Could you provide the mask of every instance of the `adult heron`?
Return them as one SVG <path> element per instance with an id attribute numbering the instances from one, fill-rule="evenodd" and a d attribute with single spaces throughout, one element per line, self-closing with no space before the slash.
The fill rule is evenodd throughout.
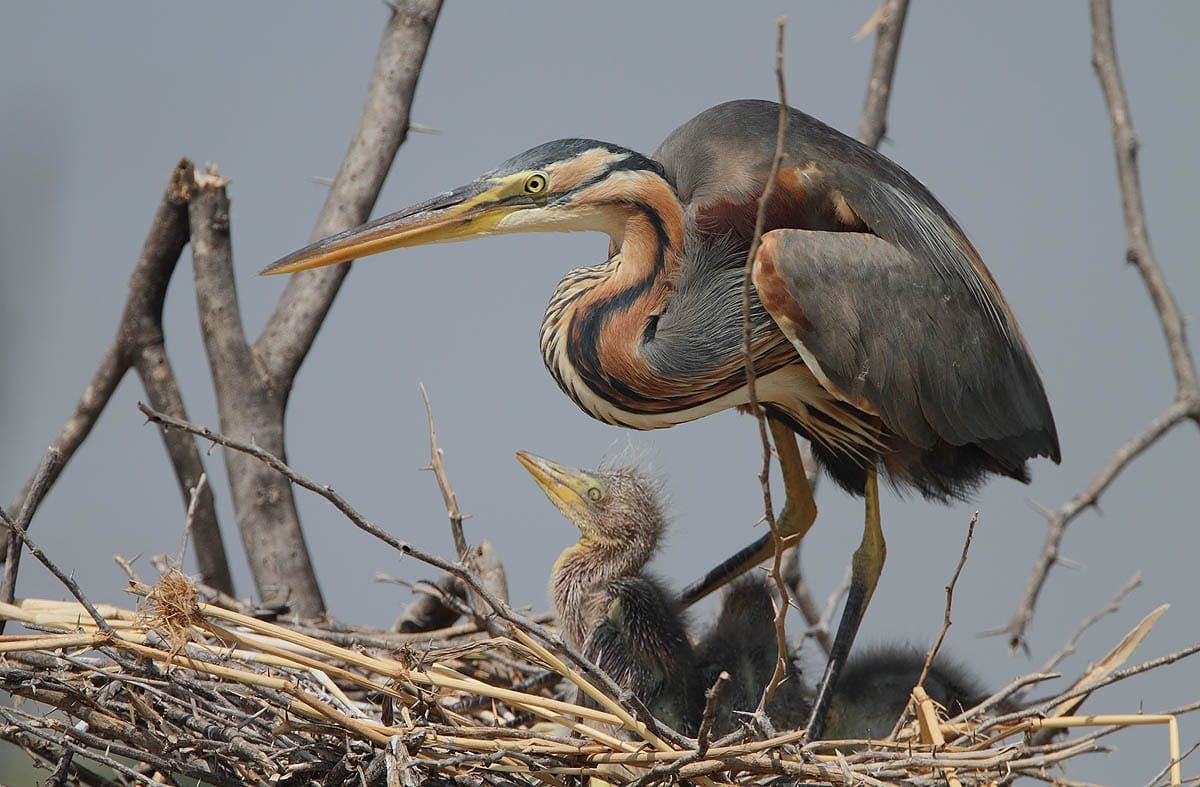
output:
<path id="1" fill-rule="evenodd" d="M 800 541 L 817 513 L 794 435 L 811 438 L 815 456 L 837 483 L 866 500 L 863 539 L 852 560 L 852 583 L 809 728 L 814 738 L 884 563 L 885 545 L 880 525 L 877 474 L 939 501 L 962 496 L 992 474 L 1028 481 L 1027 458 L 1061 456 L 1053 417 L 1031 353 L 997 284 L 954 219 L 918 180 L 893 161 L 800 111 L 789 109 L 783 164 L 769 202 L 752 272 L 754 296 L 749 315 L 757 397 L 765 408 L 780 461 L 787 498 L 777 522 L 789 544 Z M 558 139 L 523 152 L 467 185 L 303 248 L 270 265 L 264 274 L 300 271 L 406 246 L 512 232 L 592 230 L 610 236 L 610 256 L 600 264 L 571 270 L 560 282 L 542 322 L 541 348 L 548 369 L 564 392 L 595 419 L 639 430 L 668 427 L 748 403 L 743 337 L 743 274 L 775 148 L 779 106 L 768 101 L 740 100 L 713 106 L 673 131 L 650 158 L 623 147 L 588 139 Z M 684 594 L 692 602 L 773 553 L 773 543 L 765 536 Z"/>

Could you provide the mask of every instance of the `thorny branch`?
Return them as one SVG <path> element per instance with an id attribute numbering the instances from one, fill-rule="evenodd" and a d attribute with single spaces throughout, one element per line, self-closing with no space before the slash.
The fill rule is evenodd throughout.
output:
<path id="1" fill-rule="evenodd" d="M 779 114 L 775 150 L 769 175 L 758 201 L 756 220 L 743 278 L 743 349 L 749 408 L 757 420 L 762 449 L 762 460 L 758 476 L 762 489 L 765 518 L 770 530 L 774 547 L 774 553 L 770 575 L 778 590 L 780 602 L 775 615 L 775 625 L 778 651 L 774 672 L 759 701 L 756 717 L 766 718 L 765 709 L 786 673 L 789 654 L 785 625 L 788 602 L 788 586 L 781 574 L 783 546 L 781 535 L 774 513 L 770 485 L 770 463 L 771 451 L 765 412 L 758 401 L 752 346 L 751 299 L 752 278 L 755 258 L 761 243 L 767 208 L 776 185 L 784 154 L 788 115 L 783 66 L 783 48 L 786 17 L 780 17 L 777 22 L 776 64 L 775 70 L 779 95 Z"/>
<path id="2" fill-rule="evenodd" d="M 1101 496 L 1130 463 L 1179 423 L 1189 419 L 1200 427 L 1200 384 L 1187 340 L 1184 319 L 1151 249 L 1136 159 L 1138 146 L 1116 56 L 1110 0 L 1091 0 L 1092 62 L 1102 88 L 1111 123 L 1127 242 L 1126 260 L 1137 268 L 1157 312 L 1169 353 L 1176 384 L 1176 398 L 1140 433 L 1131 438 L 1113 453 L 1105 466 L 1082 491 L 1047 515 L 1049 528 L 1043 549 L 1036 561 L 1022 597 L 1010 622 L 1003 630 L 1008 635 L 1010 648 L 1027 648 L 1026 635 L 1039 597 L 1051 570 L 1060 560 L 1060 549 L 1067 527 L 1083 512 L 1097 505 Z"/>
<path id="3" fill-rule="evenodd" d="M 854 38 L 861 38 L 875 30 L 876 39 L 872 62 L 858 134 L 859 141 L 877 150 L 886 132 L 886 121 L 901 39 L 908 9 L 908 0 L 884 0 Z M 831 650 L 832 643 L 827 622 L 823 622 L 810 589 L 804 579 L 800 566 L 801 544 L 790 550 L 785 563 L 784 576 L 793 595 L 795 603 L 806 623 L 809 631 L 827 656 Z M 809 444 L 804 442 L 802 453 L 810 485 L 815 493 L 819 472 Z"/>
<path id="4" fill-rule="evenodd" d="M 187 418 L 182 396 L 164 346 L 163 309 L 167 287 L 183 249 L 189 240 L 187 203 L 193 188 L 193 165 L 184 158 L 174 167 L 129 281 L 129 293 L 113 341 L 67 422 L 52 444 L 63 460 L 45 479 L 48 490 L 91 431 L 128 369 L 135 368 L 152 405 L 160 411 Z M 204 582 L 232 595 L 233 587 L 211 490 L 206 490 L 197 501 L 194 532 L 198 569 Z M 186 506 L 190 501 L 190 490 L 204 471 L 203 461 L 193 439 L 180 432 L 163 437 Z M 31 517 L 41 500 L 31 496 L 35 474 L 10 506 L 11 512 L 20 512 L 28 500 L 32 504 Z M 8 533 L 0 533 L 0 544 L 8 544 Z"/>

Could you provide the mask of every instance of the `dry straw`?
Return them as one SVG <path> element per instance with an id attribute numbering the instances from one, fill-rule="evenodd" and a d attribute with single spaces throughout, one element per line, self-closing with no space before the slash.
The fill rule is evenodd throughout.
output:
<path id="1" fill-rule="evenodd" d="M 1121 666 L 1165 609 L 1156 610 L 1071 687 L 1016 712 L 993 714 L 1016 689 L 1044 680 L 1044 674 L 1017 681 L 978 707 L 950 720 L 919 687 L 894 741 L 805 741 L 800 731 L 758 741 L 744 733 L 699 749 L 673 745 L 555 653 L 555 645 L 513 625 L 506 636 L 458 627 L 453 638 L 438 640 L 436 631 L 417 638 L 374 632 L 304 629 L 201 602 L 191 582 L 176 569 L 168 569 L 154 587 L 131 581 L 129 590 L 141 599 L 136 611 L 103 604 L 96 608 L 113 632 L 107 634 L 79 603 L 31 599 L 0 605 L 0 618 L 23 624 L 34 633 L 0 636 L 4 688 L 20 700 L 0 711 L 5 718 L 4 737 L 51 765 L 69 749 L 83 784 L 112 778 L 93 763 L 112 768 L 128 783 L 152 783 L 156 773 L 217 784 L 272 782 L 303 784 L 416 784 L 429 777 L 476 783 L 502 779 L 533 784 L 567 785 L 580 777 L 647 783 L 683 779 L 708 783 L 757 782 L 783 775 L 817 784 L 998 784 L 1020 775 L 1049 780 L 1072 758 L 1100 749 L 1099 739 L 1123 727 L 1148 724 L 1166 726 L 1170 761 L 1161 774 L 1171 784 L 1181 784 L 1179 733 L 1175 714 L 1073 715 L 1081 700 L 1106 685 L 1184 657 L 1188 651 L 1122 670 Z M 521 690 L 522 679 L 548 667 L 590 698 L 588 707 L 554 697 L 551 692 Z M 465 697 L 487 698 L 467 712 L 454 709 Z M 1064 733 L 1083 727 L 1077 738 Z"/>

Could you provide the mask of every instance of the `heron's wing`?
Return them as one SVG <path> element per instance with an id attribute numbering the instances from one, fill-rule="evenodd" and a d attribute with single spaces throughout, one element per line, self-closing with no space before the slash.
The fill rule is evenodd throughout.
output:
<path id="1" fill-rule="evenodd" d="M 596 627 L 585 644 L 585 654 L 622 686 L 628 689 L 648 706 L 655 715 L 677 728 L 686 728 L 693 723 L 694 690 L 692 686 L 694 675 L 692 646 L 687 636 L 683 613 L 670 594 L 652 579 L 640 575 L 616 579 L 609 584 L 610 601 L 605 618 Z"/>
<path id="2" fill-rule="evenodd" d="M 904 330 L 922 330 L 918 309 L 935 307 L 934 293 L 950 297 L 956 313 L 952 318 L 939 306 L 938 337 L 912 357 L 911 335 L 869 336 L 871 348 L 829 347 L 831 365 L 851 367 L 859 356 L 892 365 L 890 376 L 907 388 L 886 394 L 897 398 L 891 407 L 877 396 L 867 400 L 884 411 L 890 426 L 923 446 L 936 434 L 949 442 L 1003 439 L 1023 435 L 1024 456 L 1047 455 L 1058 461 L 1059 449 L 1053 419 L 1034 363 L 1012 313 L 988 270 L 951 215 L 915 177 L 885 156 L 804 113 L 789 108 L 782 166 L 765 214 L 765 230 L 809 230 L 825 244 L 815 269 L 803 274 L 788 270 L 788 276 L 820 276 L 826 288 L 813 297 L 845 300 L 842 285 L 855 291 L 855 303 L 888 313 L 908 310 Z M 711 107 L 672 132 L 655 153 L 687 208 L 689 219 L 699 234 L 732 235 L 750 243 L 758 206 L 774 157 L 780 105 L 768 101 L 740 100 Z M 840 243 L 873 250 L 871 269 L 855 270 L 856 259 L 835 256 Z M 919 300 L 907 306 L 881 303 L 877 286 L 886 282 Z M 981 351 L 1002 355 L 965 357 L 976 349 L 956 343 L 954 330 L 968 326 Z M 974 388 L 962 394 L 936 386 L 957 379 Z M 972 402 L 980 406 L 964 416 L 943 408 Z M 839 232 L 860 236 L 858 241 L 835 240 Z M 995 449 L 1014 458 L 1021 447 Z M 887 322 L 867 316 L 874 328 L 887 327 Z M 826 321 L 821 327 L 832 332 L 839 323 Z M 862 333 L 862 326 L 855 321 L 846 330 Z M 864 236 L 873 235 L 883 243 L 874 244 Z M 838 319 L 836 308 L 826 316 Z M 879 352 L 893 355 L 885 361 Z"/>
<path id="3" fill-rule="evenodd" d="M 1035 369 L 1023 342 L 998 329 L 992 315 L 978 308 L 970 284 L 959 276 L 940 276 L 903 247 L 872 234 L 779 229 L 766 234 L 755 261 L 754 281 L 761 301 L 821 382 L 842 400 L 877 414 L 891 430 L 915 445 L 928 448 L 940 440 L 955 446 L 976 444 L 1007 468 L 1018 468 L 1032 455 L 1058 456 L 1053 421 Z"/>

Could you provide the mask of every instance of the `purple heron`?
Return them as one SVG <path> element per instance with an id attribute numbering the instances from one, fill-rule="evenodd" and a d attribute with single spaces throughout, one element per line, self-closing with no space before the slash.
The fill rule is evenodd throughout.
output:
<path id="1" fill-rule="evenodd" d="M 878 474 L 937 501 L 964 496 L 991 474 L 1028 481 L 1027 459 L 1061 456 L 1053 417 L 1029 348 L 997 284 L 955 220 L 918 180 L 893 161 L 802 112 L 790 108 L 783 162 L 753 266 L 752 347 L 759 399 L 767 412 L 788 496 L 777 520 L 788 543 L 799 542 L 817 515 L 794 435 L 810 438 L 818 461 L 839 485 L 866 499 L 863 539 L 852 560 L 852 583 L 813 715 L 813 738 L 882 569 L 886 550 L 879 519 Z M 305 247 L 273 263 L 263 273 L 291 273 L 402 247 L 503 233 L 594 230 L 610 236 L 610 255 L 604 262 L 568 272 L 554 293 L 543 320 L 540 345 L 547 367 L 563 391 L 595 419 L 639 430 L 669 427 L 749 402 L 742 343 L 742 279 L 758 206 L 774 154 L 779 107 L 770 101 L 738 100 L 707 109 L 672 132 L 651 158 L 607 142 L 567 138 L 534 147 L 460 188 Z M 690 603 L 773 553 L 771 539 L 764 536 L 683 594 Z"/>

